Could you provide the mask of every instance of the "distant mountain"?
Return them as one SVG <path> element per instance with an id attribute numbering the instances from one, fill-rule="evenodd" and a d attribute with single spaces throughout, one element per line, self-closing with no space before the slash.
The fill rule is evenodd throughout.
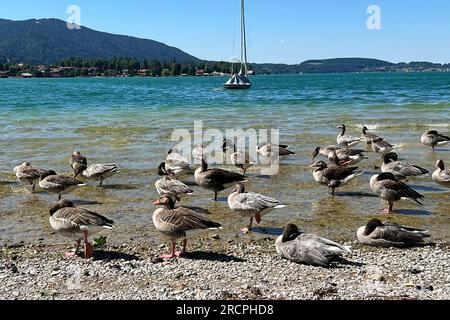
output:
<path id="1" fill-rule="evenodd" d="M 17 63 L 44 64 L 48 65 L 60 60 L 75 57 L 91 59 L 121 57 L 134 58 L 141 61 L 145 59 L 149 60 L 169 61 L 174 59 L 181 63 L 194 62 L 200 60 L 180 50 L 156 41 L 106 33 L 93 30 L 83 26 L 80 30 L 69 30 L 64 21 L 56 19 L 47 19 L 16 21 L 0 19 L 0 61 L 13 60 Z"/>

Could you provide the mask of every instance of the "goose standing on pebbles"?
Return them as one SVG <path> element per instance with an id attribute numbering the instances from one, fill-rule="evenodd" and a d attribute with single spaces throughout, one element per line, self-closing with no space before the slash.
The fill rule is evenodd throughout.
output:
<path id="1" fill-rule="evenodd" d="M 378 138 L 372 141 L 372 149 L 375 153 L 383 155 L 390 152 L 394 149 L 394 146 L 389 143 L 382 138 Z"/>
<path id="2" fill-rule="evenodd" d="M 363 171 L 358 170 L 358 167 L 344 167 L 332 166 L 328 167 L 324 161 L 318 161 L 313 164 L 310 167 L 315 169 L 313 173 L 314 180 L 320 184 L 328 186 L 332 191 L 332 195 L 335 196 L 335 189 L 345 185 L 364 173 Z"/>
<path id="3" fill-rule="evenodd" d="M 350 148 L 357 145 L 361 142 L 361 138 L 354 137 L 349 135 L 345 135 L 346 131 L 346 127 L 344 124 L 340 124 L 342 125 L 337 126 L 337 129 L 341 129 L 342 130 L 341 133 L 339 133 L 336 140 L 338 145 Z"/>
<path id="4" fill-rule="evenodd" d="M 443 161 L 444 160 L 438 160 L 436 164 L 436 170 L 434 171 L 432 175 L 433 181 L 434 181 L 440 185 L 445 187 L 450 188 L 450 169 L 445 169 L 445 165 Z"/>
<path id="5" fill-rule="evenodd" d="M 292 156 L 297 154 L 287 149 L 290 147 L 287 145 L 282 145 L 270 144 L 266 142 L 262 143 L 260 143 L 256 148 L 257 153 L 261 156 L 266 158 L 270 158 L 274 156 L 274 155 L 278 153 L 279 159 L 286 159 Z"/>
<path id="6" fill-rule="evenodd" d="M 69 193 L 76 189 L 76 188 L 85 186 L 87 185 L 78 180 L 74 178 L 69 177 L 62 175 L 58 175 L 54 170 L 50 170 L 41 174 L 40 179 L 39 186 L 44 190 L 50 193 L 58 194 L 58 200 L 61 200 L 61 195 Z"/>
<path id="7" fill-rule="evenodd" d="M 73 203 L 67 200 L 61 200 L 54 204 L 50 209 L 50 216 L 49 220 L 52 227 L 56 232 L 62 235 L 76 240 L 76 246 L 74 251 L 67 252 L 66 256 L 71 257 L 76 255 L 80 246 L 81 240 L 84 239 L 85 249 L 84 254 L 85 258 L 91 258 L 93 254 L 93 248 L 89 241 L 88 237 L 104 229 L 115 229 L 114 223 L 115 222 L 101 215 L 73 205 Z"/>
<path id="8" fill-rule="evenodd" d="M 351 253 L 350 248 L 339 244 L 330 240 L 318 236 L 314 234 L 309 234 L 301 232 L 296 225 L 290 224 L 285 227 L 282 235 L 278 237 L 275 243 L 277 254 L 281 257 L 294 262 L 309 265 L 325 267 L 329 266 L 330 262 L 339 258 L 346 253 Z"/>
<path id="9" fill-rule="evenodd" d="M 99 186 L 102 186 L 104 180 L 119 172 L 117 167 L 115 163 L 105 164 L 93 164 L 87 167 L 87 161 L 86 157 L 82 155 L 79 151 L 75 151 L 72 155 L 70 162 L 71 166 L 74 171 L 74 178 L 80 175 L 90 180 L 100 181 Z"/>
<path id="10" fill-rule="evenodd" d="M 169 195 L 175 201 L 181 201 L 180 196 L 185 195 L 191 195 L 195 192 L 182 182 L 171 178 L 173 174 L 169 169 L 169 172 L 166 171 L 164 163 L 161 163 L 158 169 L 158 175 L 163 176 L 163 178 L 159 180 L 155 183 L 155 187 L 159 195 Z"/>
<path id="11" fill-rule="evenodd" d="M 390 152 L 384 155 L 383 158 L 383 163 L 381 167 L 382 172 L 389 172 L 394 174 L 396 180 L 403 180 L 409 177 L 415 177 L 419 176 L 428 175 L 429 171 L 416 165 L 407 163 L 402 161 L 398 161 L 398 154 Z"/>
<path id="12" fill-rule="evenodd" d="M 450 137 L 448 136 L 443 135 L 439 133 L 435 130 L 432 130 L 425 133 L 421 136 L 421 143 L 427 146 L 431 146 L 433 151 L 435 151 L 436 146 L 442 146 L 447 144 L 450 143 Z"/>
<path id="13" fill-rule="evenodd" d="M 380 137 L 372 133 L 367 133 L 368 129 L 365 125 L 364 127 L 363 125 L 362 132 L 361 140 L 367 144 L 371 144 L 375 141 L 379 139 L 380 139 Z"/>
<path id="14" fill-rule="evenodd" d="M 190 232 L 208 229 L 212 229 L 216 230 L 220 228 L 220 224 L 209 220 L 203 216 L 189 209 L 181 207 L 175 208 L 173 199 L 167 195 L 163 195 L 158 200 L 153 203 L 155 205 L 164 206 L 156 210 L 153 214 L 153 222 L 156 229 L 165 236 L 171 240 L 171 253 L 168 255 L 162 255 L 161 258 L 166 259 L 171 259 L 177 257 L 181 257 L 185 255 L 187 246 L 187 241 L 188 233 Z M 182 239 L 183 239 L 183 248 L 181 252 L 176 252 L 176 241 Z"/>
<path id="15" fill-rule="evenodd" d="M 280 205 L 279 201 L 275 199 L 264 196 L 263 195 L 251 192 L 245 192 L 245 187 L 241 184 L 236 184 L 232 192 L 228 198 L 228 204 L 231 210 L 235 212 L 244 217 L 250 218 L 249 226 L 240 230 L 245 233 L 251 232 L 253 220 L 254 218 L 258 224 L 262 221 L 262 216 L 266 215 L 275 209 L 280 209 L 285 207 L 285 205 Z"/>
<path id="16" fill-rule="evenodd" d="M 358 241 L 363 244 L 371 246 L 390 247 L 408 247 L 422 244 L 424 243 L 424 239 L 430 237 L 428 231 L 400 225 L 400 224 L 389 222 L 383 222 L 378 219 L 372 219 L 366 225 L 358 229 L 357 234 Z"/>
<path id="17" fill-rule="evenodd" d="M 21 182 L 32 186 L 32 190 L 30 191 L 34 192 L 36 183 L 38 183 L 41 175 L 42 174 L 48 170 L 43 169 L 33 166 L 28 162 L 25 162 L 18 166 L 13 169 L 17 179 Z"/>
<path id="18" fill-rule="evenodd" d="M 389 207 L 382 212 L 387 213 L 393 213 L 393 206 L 394 202 L 401 200 L 408 200 L 412 201 L 421 206 L 424 206 L 419 200 L 424 198 L 424 196 L 414 190 L 404 183 L 396 180 L 394 174 L 388 172 L 383 173 L 372 176 L 370 182 L 370 186 L 373 192 L 375 192 L 380 197 L 388 202 Z"/>
<path id="19" fill-rule="evenodd" d="M 193 169 L 191 168 L 189 160 L 175 149 L 170 149 L 166 158 L 165 162 L 164 162 L 166 170 L 169 170 L 173 172 L 174 176 L 178 178 L 183 176 L 192 174 L 193 173 Z"/>
<path id="20" fill-rule="evenodd" d="M 214 201 L 217 201 L 217 196 L 218 192 L 222 191 L 231 187 L 236 183 L 241 182 L 246 182 L 245 178 L 243 175 L 236 173 L 217 168 L 208 169 L 207 161 L 205 155 L 202 158 L 202 165 L 196 170 L 194 175 L 197 185 L 205 189 L 210 190 L 214 192 Z"/>

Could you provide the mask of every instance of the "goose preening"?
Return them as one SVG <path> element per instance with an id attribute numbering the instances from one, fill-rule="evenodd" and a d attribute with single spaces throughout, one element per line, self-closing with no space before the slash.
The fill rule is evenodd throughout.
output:
<path id="1" fill-rule="evenodd" d="M 169 173 L 165 168 L 165 164 L 161 163 L 158 169 L 158 174 L 164 177 L 155 183 L 155 187 L 159 195 L 168 195 L 176 201 L 180 201 L 182 195 L 191 195 L 195 192 L 181 181 L 171 178 L 173 174 L 169 169 Z"/>
<path id="2" fill-rule="evenodd" d="M 74 178 L 69 177 L 62 175 L 57 174 L 54 170 L 49 170 L 42 173 L 40 177 L 39 186 L 44 190 L 49 193 L 58 194 L 58 200 L 61 200 L 61 195 L 69 193 L 76 189 L 76 188 L 86 186 L 84 183 Z"/>
<path id="3" fill-rule="evenodd" d="M 290 224 L 285 227 L 282 235 L 278 237 L 275 244 L 277 253 L 281 257 L 292 261 L 298 263 L 315 266 L 328 267 L 331 262 L 337 259 L 346 253 L 351 253 L 350 248 L 314 234 L 309 234 L 301 232 L 296 225 Z"/>
<path id="4" fill-rule="evenodd" d="M 362 132 L 361 140 L 367 144 L 371 144 L 375 141 L 379 139 L 381 138 L 377 135 L 372 133 L 367 132 L 368 130 L 368 129 L 365 125 L 364 127 L 363 125 Z"/>
<path id="5" fill-rule="evenodd" d="M 385 213 L 393 213 L 393 206 L 394 202 L 401 200 L 408 200 L 412 201 L 421 206 L 423 205 L 419 200 L 424 198 L 424 196 L 414 190 L 404 183 L 396 180 L 394 174 L 388 172 L 378 174 L 371 177 L 370 182 L 370 186 L 373 192 L 374 192 L 381 198 L 387 201 L 389 205 L 387 209 L 384 210 Z"/>
<path id="6" fill-rule="evenodd" d="M 115 222 L 99 214 L 79 207 L 75 207 L 72 202 L 65 200 L 61 200 L 50 207 L 50 216 L 49 220 L 52 227 L 57 233 L 70 238 L 76 240 L 76 246 L 74 251 L 67 252 L 65 256 L 75 256 L 77 253 L 82 239 L 84 239 L 85 249 L 84 254 L 85 258 L 91 258 L 93 254 L 93 248 L 89 241 L 88 237 L 104 229 L 115 229 L 114 223 Z"/>
<path id="7" fill-rule="evenodd" d="M 231 187 L 235 184 L 239 182 L 246 182 L 245 178 L 243 175 L 236 173 L 217 168 L 208 169 L 207 161 L 205 155 L 202 158 L 202 165 L 196 170 L 194 175 L 197 185 L 205 189 L 210 190 L 214 192 L 214 201 L 217 201 L 217 196 L 218 192 L 222 191 Z"/>
<path id="8" fill-rule="evenodd" d="M 267 197 L 257 193 L 250 192 L 246 192 L 244 185 L 240 184 L 236 184 L 233 189 L 233 191 L 228 198 L 228 204 L 230 209 L 235 212 L 244 217 L 250 218 L 249 226 L 240 230 L 245 233 L 251 232 L 253 220 L 255 219 L 258 224 L 262 221 L 262 217 L 266 215 L 275 209 L 280 209 L 286 207 L 285 205 L 281 205 L 279 201 L 275 199 Z"/>
<path id="9" fill-rule="evenodd" d="M 161 234 L 170 239 L 171 243 L 171 253 L 168 255 L 162 255 L 161 258 L 166 259 L 170 259 L 184 256 L 186 252 L 187 242 L 187 237 L 189 237 L 191 232 L 208 229 L 220 229 L 221 225 L 218 223 L 212 221 L 190 209 L 179 207 L 175 209 L 173 200 L 169 195 L 164 195 L 152 204 L 163 206 L 154 211 L 152 219 L 155 227 Z M 176 241 L 183 239 L 183 247 L 181 252 L 176 252 Z"/>
<path id="10" fill-rule="evenodd" d="M 335 196 L 335 189 L 345 185 L 364 173 L 364 172 L 358 169 L 358 167 L 346 167 L 332 166 L 328 167 L 324 161 L 318 161 L 313 164 L 309 166 L 315 169 L 313 172 L 313 176 L 315 181 L 323 185 L 327 185 L 332 191 L 332 195 Z"/>
<path id="11" fill-rule="evenodd" d="M 432 130 L 425 133 L 421 136 L 421 143 L 427 146 L 431 146 L 433 151 L 435 151 L 436 146 L 442 146 L 447 144 L 450 143 L 450 137 L 448 136 L 443 135 L 439 133 L 435 130 Z"/>
<path id="12" fill-rule="evenodd" d="M 438 160 L 436 164 L 436 170 L 433 172 L 432 177 L 433 181 L 434 181 L 440 185 L 445 187 L 450 188 L 450 169 L 445 169 L 445 165 L 443 161 L 444 160 Z"/>
<path id="13" fill-rule="evenodd" d="M 165 162 L 164 162 L 166 170 L 171 170 L 173 173 L 175 177 L 180 177 L 185 175 L 189 175 L 193 173 L 193 169 L 190 164 L 189 160 L 175 149 L 170 149 L 166 158 Z"/>
<path id="14" fill-rule="evenodd" d="M 394 148 L 394 146 L 389 143 L 382 138 L 378 138 L 372 141 L 372 149 L 375 153 L 384 155 L 385 154 L 391 152 Z"/>
<path id="15" fill-rule="evenodd" d="M 314 159 L 320 154 L 328 158 L 331 164 L 346 165 L 353 165 L 357 164 L 363 160 L 369 158 L 364 154 L 364 150 L 360 149 L 356 149 L 342 148 L 334 146 L 323 147 L 317 147 L 312 154 L 312 159 Z M 338 160 L 338 162 L 335 161 Z"/>
<path id="16" fill-rule="evenodd" d="M 338 135 L 336 140 L 338 145 L 350 148 L 357 145 L 361 142 L 361 138 L 355 137 L 348 135 L 344 134 L 346 133 L 346 126 L 342 124 L 336 127 L 342 130 Z"/>
<path id="17" fill-rule="evenodd" d="M 372 219 L 366 225 L 358 229 L 357 234 L 358 241 L 363 244 L 371 246 L 390 247 L 408 247 L 422 244 L 424 243 L 424 239 L 430 237 L 428 231 L 424 230 L 400 225 L 400 224 L 389 222 L 383 222 L 378 219 Z"/>
<path id="18" fill-rule="evenodd" d="M 263 143 L 260 143 L 256 148 L 256 152 L 261 156 L 266 158 L 270 158 L 278 154 L 279 158 L 282 159 L 286 159 L 292 156 L 297 154 L 287 149 L 290 147 L 287 145 L 282 145 L 270 144 L 266 142 Z"/>
<path id="19" fill-rule="evenodd" d="M 93 164 L 88 166 L 86 157 L 82 155 L 79 151 L 75 151 L 72 155 L 70 162 L 71 166 L 74 171 L 74 178 L 80 175 L 86 178 L 86 179 L 100 181 L 99 186 L 102 186 L 104 180 L 119 172 L 117 167 L 115 163 L 103 164 Z"/>
<path id="20" fill-rule="evenodd" d="M 47 171 L 47 170 L 36 167 L 30 164 L 30 162 L 25 162 L 18 166 L 13 169 L 17 179 L 21 182 L 32 186 L 32 190 L 30 191 L 34 192 L 36 183 L 38 183 L 41 175 L 42 174 Z"/>
<path id="21" fill-rule="evenodd" d="M 389 172 L 394 174 L 396 180 L 403 180 L 409 177 L 415 177 L 419 176 L 428 175 L 429 171 L 416 165 L 407 163 L 402 161 L 398 161 L 398 154 L 391 152 L 383 155 L 383 163 L 381 167 L 382 172 Z"/>

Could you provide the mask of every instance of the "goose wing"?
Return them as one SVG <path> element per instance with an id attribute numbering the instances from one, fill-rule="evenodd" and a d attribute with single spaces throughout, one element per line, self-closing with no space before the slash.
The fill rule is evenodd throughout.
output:
<path id="1" fill-rule="evenodd" d="M 59 175 L 52 175 L 54 176 L 49 176 L 45 179 L 47 183 L 53 184 L 56 186 L 61 186 L 62 188 L 66 188 L 72 186 L 80 185 L 84 183 L 76 179 L 70 177 Z"/>
<path id="2" fill-rule="evenodd" d="M 414 243 L 423 242 L 425 237 L 429 237 L 425 230 L 416 229 L 408 227 L 405 227 L 395 223 L 387 223 L 382 227 L 378 227 L 371 233 L 371 238 L 376 239 L 380 239 L 396 243 Z"/>
<path id="3" fill-rule="evenodd" d="M 391 180 L 382 180 L 380 183 L 383 188 L 382 195 L 387 198 L 391 198 L 393 197 L 398 200 L 402 198 L 406 198 L 411 199 L 418 203 L 418 204 L 423 205 L 417 200 L 425 197 L 414 190 L 404 183 L 402 182 Z"/>
<path id="4" fill-rule="evenodd" d="M 245 210 L 250 210 L 261 211 L 268 208 L 273 208 L 279 205 L 279 201 L 278 200 L 255 193 L 250 192 L 248 193 L 242 193 L 237 195 L 234 199 L 234 209 Z"/>
<path id="5" fill-rule="evenodd" d="M 166 225 L 167 231 L 174 232 L 180 232 L 184 233 L 186 231 L 198 229 L 219 228 L 221 225 L 210 220 L 192 210 L 182 207 L 174 209 L 164 209 L 158 214 L 158 218 Z"/>
<path id="6" fill-rule="evenodd" d="M 429 171 L 416 165 L 398 161 L 392 167 L 390 171 L 394 172 L 400 175 L 405 177 L 408 176 L 416 176 L 426 174 L 430 173 L 429 172 Z"/>
<path id="7" fill-rule="evenodd" d="M 215 169 L 210 169 L 205 172 L 205 178 L 221 184 L 227 184 L 244 180 L 244 176 L 240 174 L 221 169 L 217 168 L 213 168 Z"/>
<path id="8" fill-rule="evenodd" d="M 340 167 L 332 166 L 334 167 L 329 167 L 323 170 L 323 175 L 326 179 L 331 180 L 340 180 L 344 179 L 353 174 L 354 174 L 358 167 Z"/>
<path id="9" fill-rule="evenodd" d="M 188 159 L 182 155 L 178 153 L 172 153 L 167 156 L 165 163 L 166 163 L 166 167 L 167 169 L 176 170 L 191 170 L 190 163 Z"/>
<path id="10" fill-rule="evenodd" d="M 114 172 L 116 172 L 118 168 L 117 168 L 116 164 L 112 163 L 110 164 L 94 164 L 90 166 L 85 170 L 83 174 L 88 177 L 100 175 L 107 173 Z"/>
<path id="11" fill-rule="evenodd" d="M 447 136 L 440 134 L 435 135 L 437 136 L 437 140 L 438 144 L 440 142 L 450 141 L 450 137 L 448 136 Z"/>
<path id="12" fill-rule="evenodd" d="M 71 226 L 71 228 L 75 226 L 101 226 L 112 227 L 115 222 L 97 213 L 86 210 L 82 208 L 75 208 L 71 207 L 58 210 L 53 216 L 53 217 L 61 222 L 68 227 Z"/>
<path id="13" fill-rule="evenodd" d="M 171 193 L 180 194 L 193 193 L 194 191 L 181 181 L 174 179 L 166 178 L 164 178 L 156 182 L 156 187 L 160 193 L 160 194 L 164 194 Z"/>
<path id="14" fill-rule="evenodd" d="M 17 179 L 23 179 L 34 180 L 39 179 L 40 175 L 45 172 L 45 170 L 37 167 L 31 166 L 25 166 L 15 171 Z"/>

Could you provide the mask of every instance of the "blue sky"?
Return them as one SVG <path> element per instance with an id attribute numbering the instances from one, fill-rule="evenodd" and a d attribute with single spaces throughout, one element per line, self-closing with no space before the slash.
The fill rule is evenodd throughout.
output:
<path id="1" fill-rule="evenodd" d="M 247 0 L 247 13 L 249 60 L 253 62 L 295 63 L 314 58 L 353 57 L 378 58 L 394 62 L 423 60 L 450 63 L 450 0 L 411 0 L 407 1 L 387 0 Z M 153 39 L 179 48 L 202 59 L 225 60 L 238 54 L 239 18 L 239 0 L 69 0 L 1 0 L 0 18 L 17 20 L 54 17 L 67 20 L 66 8 L 73 3 L 81 8 L 81 25 L 102 31 Z M 369 30 L 366 26 L 368 6 L 374 4 L 381 8 L 381 30 Z"/>

